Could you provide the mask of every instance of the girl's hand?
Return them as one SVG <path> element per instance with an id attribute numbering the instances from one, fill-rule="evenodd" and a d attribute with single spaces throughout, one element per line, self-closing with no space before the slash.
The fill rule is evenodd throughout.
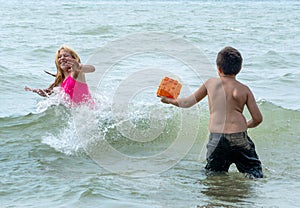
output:
<path id="1" fill-rule="evenodd" d="M 76 59 L 68 57 L 66 57 L 67 65 L 71 68 L 73 72 L 80 72 L 81 70 L 81 65 Z"/>
<path id="2" fill-rule="evenodd" d="M 32 89 L 26 86 L 24 88 L 25 91 L 32 91 Z"/>
<path id="3" fill-rule="evenodd" d="M 67 65 L 69 66 L 71 71 L 75 72 L 75 78 L 80 72 L 87 73 L 93 72 L 95 71 L 95 67 L 93 65 L 83 64 L 80 63 L 75 59 L 68 57 L 66 57 L 65 60 L 67 61 Z"/>
<path id="4" fill-rule="evenodd" d="M 24 88 L 25 91 L 31 91 L 38 94 L 39 95 L 45 97 L 47 97 L 53 92 L 49 89 L 44 89 L 46 90 L 38 89 L 32 89 L 26 86 Z"/>

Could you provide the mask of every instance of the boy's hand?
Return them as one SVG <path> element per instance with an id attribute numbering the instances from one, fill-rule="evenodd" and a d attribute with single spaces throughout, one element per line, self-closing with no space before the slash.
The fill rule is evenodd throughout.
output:
<path id="1" fill-rule="evenodd" d="M 178 99 L 171 98 L 165 97 L 158 96 L 161 97 L 161 102 L 167 104 L 171 104 L 175 106 L 179 107 L 179 103 Z"/>
<path id="2" fill-rule="evenodd" d="M 164 97 L 159 97 L 161 98 L 161 102 L 166 104 L 170 104 L 170 98 Z"/>

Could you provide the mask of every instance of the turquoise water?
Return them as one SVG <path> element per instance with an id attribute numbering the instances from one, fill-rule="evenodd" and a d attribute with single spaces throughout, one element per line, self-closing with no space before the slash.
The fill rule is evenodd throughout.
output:
<path id="1" fill-rule="evenodd" d="M 20 1 L 1 1 L 0 60 L 1 101 L 0 114 L 0 207 L 212 207 L 299 207 L 299 171 L 300 125 L 299 64 L 300 5 L 298 1 L 148 1 L 79 1 Z M 201 84 L 206 72 L 216 75 L 214 65 L 217 52 L 228 44 L 240 50 L 244 58 L 243 68 L 238 78 L 252 89 L 265 119 L 259 127 L 248 131 L 254 142 L 263 165 L 265 177 L 260 180 L 248 180 L 232 166 L 227 175 L 208 177 L 204 174 L 208 111 L 205 101 L 189 111 L 183 111 L 161 104 L 155 96 L 155 91 L 160 79 L 156 74 L 158 69 L 169 70 L 183 82 L 182 96 L 194 90 Z M 97 110 L 92 112 L 89 108 L 70 109 L 60 105 L 56 98 L 45 99 L 23 90 L 24 85 L 45 88 L 54 80 L 42 70 L 55 72 L 54 55 L 61 44 L 67 44 L 78 52 L 83 62 L 95 64 L 97 72 L 88 76 L 88 81 L 97 99 Z M 153 37 L 153 32 L 160 32 L 164 37 L 175 36 L 172 40 L 160 40 L 155 51 L 151 53 L 128 54 L 110 65 L 110 69 L 101 78 L 102 67 L 94 61 L 105 62 L 108 58 L 133 48 L 146 48 L 150 45 L 140 45 L 141 33 Z M 145 87 L 127 103 L 118 96 L 134 89 L 135 78 L 139 78 Z M 178 57 L 157 53 L 170 45 L 176 47 L 175 54 L 188 54 L 189 62 L 184 62 Z M 109 44 L 117 39 L 129 47 L 109 51 Z M 192 45 L 204 53 L 197 61 L 191 53 Z M 107 143 L 124 156 L 120 159 L 107 150 Z M 199 62 L 208 69 L 198 71 L 190 67 Z M 180 51 L 183 41 L 190 50 Z M 169 157 L 159 154 L 171 149 Z M 137 37 L 134 41 L 128 40 L 128 34 Z M 129 105 L 125 108 L 121 105 L 123 101 Z M 103 140 L 92 140 L 95 135 Z M 181 139 L 177 145 L 175 137 Z M 145 70 L 142 75 L 139 70 Z"/>

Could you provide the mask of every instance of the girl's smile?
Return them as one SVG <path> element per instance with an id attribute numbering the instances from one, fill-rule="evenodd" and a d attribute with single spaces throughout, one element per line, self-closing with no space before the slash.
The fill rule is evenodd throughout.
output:
<path id="1" fill-rule="evenodd" d="M 58 57 L 58 62 L 61 68 L 64 70 L 70 69 L 70 68 L 67 58 L 72 58 L 73 60 L 72 54 L 71 56 L 70 52 L 63 50 L 61 50 Z"/>

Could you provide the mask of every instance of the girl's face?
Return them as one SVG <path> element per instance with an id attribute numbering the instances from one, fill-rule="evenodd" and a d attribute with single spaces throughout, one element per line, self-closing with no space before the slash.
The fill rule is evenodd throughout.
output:
<path id="1" fill-rule="evenodd" d="M 74 59 L 69 51 L 64 50 L 60 50 L 58 57 L 58 62 L 60 66 L 60 68 L 64 71 L 68 72 L 72 70 L 71 69 L 70 66 L 69 66 L 66 58 L 68 58 L 66 57 Z"/>

